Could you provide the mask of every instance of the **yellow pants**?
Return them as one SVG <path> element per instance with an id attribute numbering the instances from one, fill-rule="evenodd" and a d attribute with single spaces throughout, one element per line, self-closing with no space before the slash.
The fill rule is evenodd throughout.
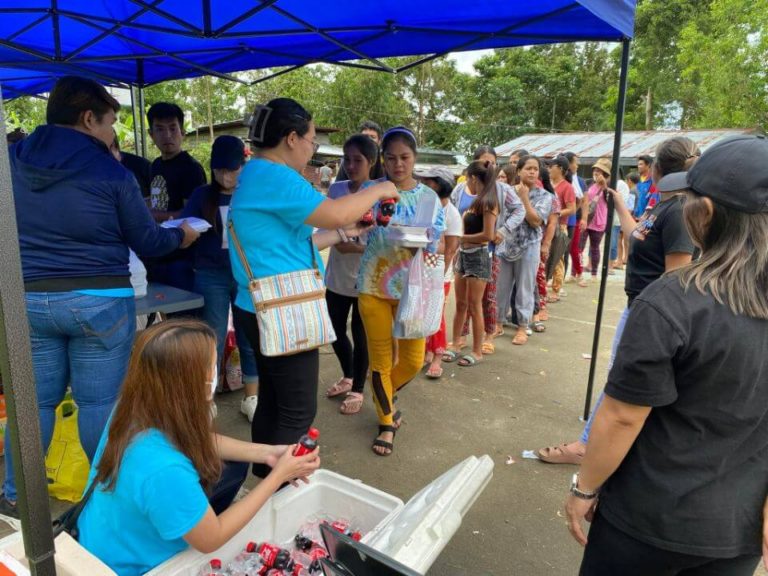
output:
<path id="1" fill-rule="evenodd" d="M 416 376 L 422 368 L 425 354 L 425 339 L 409 339 L 398 340 L 397 364 L 394 364 L 394 339 L 392 335 L 392 329 L 399 301 L 385 299 L 361 293 L 357 303 L 366 333 L 372 381 L 373 395 L 380 425 L 393 425 L 393 395 Z"/>

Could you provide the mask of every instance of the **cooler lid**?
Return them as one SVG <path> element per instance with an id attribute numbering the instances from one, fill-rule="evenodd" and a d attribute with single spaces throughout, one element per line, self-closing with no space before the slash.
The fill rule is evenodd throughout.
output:
<path id="1" fill-rule="evenodd" d="M 407 502 L 402 510 L 368 536 L 367 541 L 369 545 L 422 574 L 426 573 L 458 529 L 464 516 L 492 478 L 494 463 L 489 455 L 479 457 L 472 456 L 452 468 L 424 488 Z"/>

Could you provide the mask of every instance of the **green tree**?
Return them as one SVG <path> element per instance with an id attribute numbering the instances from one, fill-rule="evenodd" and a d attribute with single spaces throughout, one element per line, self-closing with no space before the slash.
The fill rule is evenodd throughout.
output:
<path id="1" fill-rule="evenodd" d="M 768 127 L 768 67 L 768 0 L 713 0 L 710 9 L 688 22 L 681 32 L 678 60 L 681 70 L 680 104 L 682 108 L 682 124 L 687 127 Z"/>
<path id="2" fill-rule="evenodd" d="M 457 127 L 456 111 L 460 101 L 458 90 L 465 75 L 459 72 L 454 61 L 446 58 L 442 58 L 430 61 L 411 69 L 399 76 L 400 82 L 406 98 L 411 105 L 413 128 L 419 142 L 424 146 L 447 150 L 456 148 L 461 136 Z"/>
<path id="3" fill-rule="evenodd" d="M 30 134 L 38 125 L 46 124 L 46 109 L 47 101 L 41 98 L 24 96 L 4 103 L 6 131 L 9 132 L 19 128 Z"/>
<path id="4" fill-rule="evenodd" d="M 325 94 L 325 99 L 321 106 L 323 116 L 331 126 L 341 129 L 338 134 L 333 135 L 333 140 L 339 144 L 350 134 L 357 132 L 361 121 L 372 120 L 384 127 L 402 124 L 412 125 L 412 111 L 405 97 L 400 79 L 394 74 L 349 68 L 338 68 Z"/>
<path id="5" fill-rule="evenodd" d="M 678 57 L 682 30 L 693 20 L 709 12 L 711 0 L 640 0 L 637 6 L 635 30 L 635 38 L 633 43 L 626 112 L 625 125 L 626 129 L 651 129 L 669 124 L 673 120 L 669 116 L 670 107 L 679 101 L 681 93 L 680 83 L 681 75 L 681 65 Z M 736 0 L 745 6 L 746 0 Z"/>

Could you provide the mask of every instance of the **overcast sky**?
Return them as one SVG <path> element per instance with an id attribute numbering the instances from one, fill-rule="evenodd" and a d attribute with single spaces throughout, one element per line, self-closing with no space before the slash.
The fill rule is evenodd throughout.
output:
<path id="1" fill-rule="evenodd" d="M 483 56 L 492 53 L 492 50 L 488 49 L 489 50 L 482 50 L 466 52 L 454 53 L 449 56 L 452 59 L 456 61 L 458 70 L 462 72 L 474 74 L 473 63 Z"/>

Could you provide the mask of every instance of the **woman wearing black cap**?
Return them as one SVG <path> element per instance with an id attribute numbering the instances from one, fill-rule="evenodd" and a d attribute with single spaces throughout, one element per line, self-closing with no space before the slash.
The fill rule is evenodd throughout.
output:
<path id="1" fill-rule="evenodd" d="M 194 292 L 203 295 L 205 303 L 200 316 L 216 332 L 218 361 L 220 366 L 219 374 L 223 374 L 222 365 L 230 307 L 233 303 L 238 289 L 232 273 L 225 229 L 230 203 L 240 174 L 245 163 L 245 147 L 242 139 L 229 135 L 217 137 L 212 146 L 210 165 L 213 183 L 196 188 L 183 210 L 182 217 L 196 217 L 205 219 L 212 227 L 202 234 L 194 252 Z M 245 395 L 241 403 L 241 410 L 251 422 L 256 409 L 258 395 L 258 373 L 254 353 L 239 322 L 234 327 L 240 358 Z"/>
<path id="2" fill-rule="evenodd" d="M 674 173 L 659 181 L 661 189 L 689 189 L 683 217 L 694 242 L 703 251 L 700 259 L 657 280 L 634 299 L 605 392 L 606 396 L 596 415 L 580 473 L 574 476 L 566 508 L 569 529 L 577 541 L 586 547 L 580 574 L 665 575 L 753 575 L 760 557 L 768 551 L 768 533 L 763 527 L 768 487 L 768 283 L 768 139 L 741 135 L 713 145 L 687 173 Z M 592 519 L 588 544 L 580 520 Z"/>

